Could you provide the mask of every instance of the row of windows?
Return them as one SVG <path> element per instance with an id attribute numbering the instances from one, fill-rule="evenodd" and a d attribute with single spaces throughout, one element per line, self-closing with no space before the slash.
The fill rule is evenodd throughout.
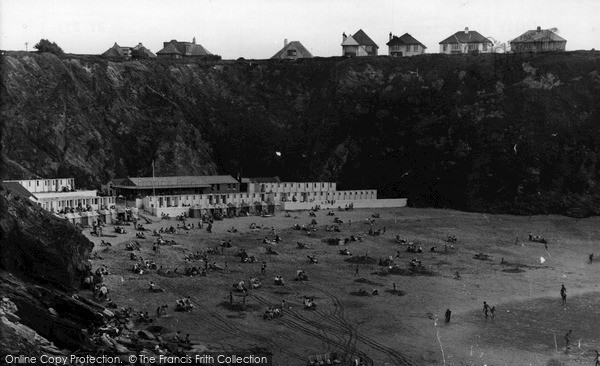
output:
<path id="1" fill-rule="evenodd" d="M 46 186 L 50 185 L 50 180 L 45 180 L 44 182 Z M 42 180 L 36 180 L 36 186 L 40 187 L 40 181 Z M 56 185 L 57 184 L 57 180 L 52 180 L 52 185 Z M 31 187 L 32 183 L 32 181 L 28 181 L 28 186 Z M 67 182 L 73 184 L 72 181 L 73 180 L 67 180 Z M 60 180 L 60 181 L 62 185 L 63 180 Z"/>
<path id="2" fill-rule="evenodd" d="M 282 183 L 270 183 L 272 184 L 267 183 L 262 186 L 269 187 L 279 186 Z M 329 184 L 330 187 L 333 186 L 333 183 L 325 183 L 321 183 L 321 186 L 324 188 Z M 298 188 L 302 183 L 289 183 L 290 185 L 290 187 L 294 187 L 295 184 L 298 184 Z M 306 188 L 309 188 L 311 183 L 305 183 Z M 286 188 L 287 188 L 288 183 L 283 183 L 283 187 Z M 320 183 L 314 183 L 314 187 L 317 188 L 319 184 Z"/>
<path id="3" fill-rule="evenodd" d="M 461 50 L 461 44 L 457 43 L 453 43 L 455 44 L 451 44 L 451 48 L 453 51 L 460 50 Z M 468 50 L 477 50 L 479 45 L 480 44 L 468 44 Z M 487 51 L 488 49 L 488 44 L 482 44 L 482 51 Z M 449 45 L 445 44 L 443 46 L 443 51 L 447 51 L 448 50 L 448 46 Z"/>
<path id="4" fill-rule="evenodd" d="M 411 46 L 409 45 L 403 46 L 405 45 L 398 45 L 394 46 L 391 46 L 391 51 L 402 51 L 406 50 L 406 52 L 410 52 L 411 50 Z M 419 45 L 413 45 L 412 47 L 412 51 L 414 52 L 418 52 L 419 50 Z"/>

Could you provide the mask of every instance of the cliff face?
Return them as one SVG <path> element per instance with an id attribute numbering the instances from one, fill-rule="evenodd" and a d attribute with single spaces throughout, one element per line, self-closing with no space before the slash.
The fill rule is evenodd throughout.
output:
<path id="1" fill-rule="evenodd" d="M 91 269 L 88 259 L 93 245 L 76 227 L 61 219 L 55 217 L 24 198 L 12 194 L 4 190 L 0 190 L 0 269 L 37 283 L 48 284 L 60 289 L 68 291 L 79 288 L 84 274 Z"/>
<path id="2" fill-rule="evenodd" d="M 37 334 L 48 339 L 61 348 L 75 349 L 93 347 L 88 334 L 81 330 L 90 326 L 102 324 L 103 317 L 99 309 L 90 306 L 69 295 L 80 287 L 82 276 L 92 268 L 88 260 L 93 245 L 77 228 L 64 220 L 55 217 L 29 201 L 0 188 L 0 331 L 1 337 L 0 356 L 16 352 L 26 355 L 37 355 L 42 352 L 51 353 L 59 352 L 46 339 L 40 338 Z"/>
<path id="3" fill-rule="evenodd" d="M 406 196 L 412 204 L 512 213 L 568 213 L 580 215 L 596 213 L 599 199 L 597 163 L 600 146 L 600 53 L 591 52 L 532 55 L 424 56 L 405 58 L 310 59 L 297 62 L 257 61 L 220 62 L 211 64 L 141 61 L 117 63 L 89 56 L 68 56 L 62 59 L 50 54 L 9 53 L 2 56 L 2 104 L 0 112 L 4 125 L 2 153 L 7 162 L 6 177 L 45 176 L 75 176 L 77 186 L 96 186 L 114 176 L 150 175 L 152 159 L 156 162 L 156 175 L 225 173 L 244 176 L 277 175 L 287 180 L 336 180 L 340 188 L 377 188 L 382 196 Z"/>

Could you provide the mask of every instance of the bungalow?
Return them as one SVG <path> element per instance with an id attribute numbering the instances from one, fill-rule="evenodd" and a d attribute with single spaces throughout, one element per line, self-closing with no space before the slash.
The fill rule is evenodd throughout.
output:
<path id="1" fill-rule="evenodd" d="M 107 58 L 112 58 L 116 59 L 118 58 L 129 59 L 131 56 L 131 47 L 126 46 L 124 47 L 120 46 L 115 42 L 113 46 L 103 53 L 102 52 L 101 56 Z"/>
<path id="2" fill-rule="evenodd" d="M 271 59 L 290 59 L 309 58 L 313 57 L 311 53 L 298 41 L 293 41 L 288 43 L 287 38 L 284 41 L 284 46 L 281 50 L 271 57 Z"/>
<path id="3" fill-rule="evenodd" d="M 440 53 L 451 54 L 462 54 L 477 51 L 484 53 L 490 53 L 492 50 L 493 43 L 488 39 L 476 31 L 470 31 L 468 27 L 463 31 L 457 32 L 439 43 L 440 45 Z"/>
<path id="4" fill-rule="evenodd" d="M 343 41 L 341 45 L 343 50 L 343 56 L 378 56 L 378 45 L 361 29 L 353 35 L 346 35 L 344 31 L 343 36 Z"/>
<path id="5" fill-rule="evenodd" d="M 149 50 L 140 42 L 134 47 L 124 46 L 120 46 L 115 42 L 113 46 L 103 53 L 101 56 L 107 58 L 119 59 L 123 59 L 130 60 L 134 54 L 134 51 L 138 51 L 138 52 L 143 54 L 149 58 L 156 58 L 156 55 Z"/>
<path id="6" fill-rule="evenodd" d="M 389 41 L 386 45 L 389 47 L 388 54 L 390 56 L 398 57 L 419 55 L 424 53 L 427 47 L 425 46 L 410 35 L 411 34 L 406 33 L 400 37 L 395 36 L 394 37 L 390 31 L 389 36 Z"/>
<path id="7" fill-rule="evenodd" d="M 192 42 L 181 42 L 174 40 L 167 42 L 163 42 L 163 49 L 157 52 L 158 59 L 177 59 L 199 57 L 213 55 L 201 45 L 196 43 L 195 36 Z"/>
<path id="8" fill-rule="evenodd" d="M 518 37 L 510 41 L 511 51 L 516 52 L 535 52 L 558 51 L 565 51 L 567 41 L 549 29 L 542 30 L 539 25 L 536 30 L 530 30 Z"/>

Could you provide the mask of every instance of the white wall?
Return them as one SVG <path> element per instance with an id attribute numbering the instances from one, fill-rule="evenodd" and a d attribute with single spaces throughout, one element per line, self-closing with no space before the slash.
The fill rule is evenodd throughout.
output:
<path id="1" fill-rule="evenodd" d="M 400 199 L 377 199 L 355 200 L 343 200 L 337 201 L 333 204 L 328 204 L 324 202 L 285 202 L 281 203 L 282 209 L 287 211 L 292 210 L 309 210 L 316 205 L 320 205 L 320 209 L 336 209 L 339 207 L 343 208 L 348 205 L 353 204 L 354 208 L 371 208 L 406 207 L 408 199 L 402 198 Z"/>

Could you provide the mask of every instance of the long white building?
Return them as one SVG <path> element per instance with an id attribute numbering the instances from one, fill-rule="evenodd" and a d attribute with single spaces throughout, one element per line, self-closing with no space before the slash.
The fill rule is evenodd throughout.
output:
<path id="1" fill-rule="evenodd" d="M 58 213 L 62 213 L 73 210 L 85 211 L 98 210 L 114 206 L 116 201 L 114 196 L 98 196 L 96 190 L 75 190 L 74 178 L 58 178 L 54 179 L 16 180 L 2 181 L 9 190 L 11 185 L 18 184 L 31 193 L 29 199 L 38 204 L 47 211 Z"/>

